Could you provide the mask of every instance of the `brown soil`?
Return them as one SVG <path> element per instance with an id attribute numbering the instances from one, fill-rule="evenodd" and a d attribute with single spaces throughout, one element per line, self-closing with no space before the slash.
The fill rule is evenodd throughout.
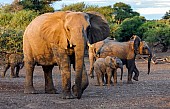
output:
<path id="1" fill-rule="evenodd" d="M 147 74 L 147 63 L 142 60 L 137 60 L 136 64 L 140 72 L 139 81 L 133 81 L 133 84 L 126 84 L 127 76 L 127 71 L 124 67 L 123 84 L 122 86 L 119 80 L 120 76 L 120 70 L 118 70 L 118 82 L 117 86 L 111 86 L 109 87 L 105 86 L 99 87 L 101 86 L 96 86 L 96 77 L 93 79 L 89 78 L 90 83 L 88 87 L 84 92 L 82 97 L 80 100 L 76 99 L 61 99 L 61 76 L 58 70 L 58 67 L 55 67 L 53 71 L 53 78 L 58 94 L 44 94 L 44 79 L 42 70 L 40 66 L 36 66 L 34 73 L 34 85 L 35 89 L 40 93 L 38 94 L 23 94 L 24 86 L 25 69 L 23 68 L 20 73 L 20 78 L 10 78 L 10 70 L 8 70 L 5 78 L 0 78 L 0 109 L 40 109 L 98 109 L 106 109 L 131 108 L 140 109 L 138 108 L 151 109 L 156 108 L 160 109 L 165 108 L 170 108 L 170 63 L 152 64 L 151 71 L 150 75 Z M 85 59 L 87 71 L 89 71 L 89 62 L 87 56 Z M 74 82 L 74 72 L 72 72 L 72 82 Z M 164 54 L 160 55 L 164 57 Z M 2 65 L 1 68 L 2 70 Z"/>

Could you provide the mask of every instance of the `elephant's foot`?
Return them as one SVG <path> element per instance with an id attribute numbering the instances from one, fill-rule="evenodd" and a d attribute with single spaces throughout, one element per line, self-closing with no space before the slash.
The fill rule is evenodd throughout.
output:
<path id="1" fill-rule="evenodd" d="M 75 85 L 73 85 L 72 88 L 73 93 L 76 98 L 77 96 L 77 99 L 80 99 L 82 94 L 84 90 L 80 90 L 82 91 L 80 92 L 79 93 Z"/>
<path id="2" fill-rule="evenodd" d="M 140 81 L 137 79 L 139 78 L 135 76 L 134 75 L 133 80 L 138 81 Z"/>
<path id="3" fill-rule="evenodd" d="M 133 84 L 133 82 L 129 80 L 128 79 L 127 84 Z"/>
<path id="4" fill-rule="evenodd" d="M 109 84 L 102 83 L 98 85 L 101 86 L 105 86 Z"/>
<path id="5" fill-rule="evenodd" d="M 117 84 L 117 82 L 112 85 L 114 86 L 118 85 Z"/>
<path id="6" fill-rule="evenodd" d="M 35 89 L 32 87 L 27 87 L 24 89 L 24 93 L 29 94 L 36 94 L 37 93 Z"/>
<path id="7" fill-rule="evenodd" d="M 64 99 L 74 99 L 75 98 L 70 92 L 68 93 L 63 92 L 62 97 Z"/>
<path id="8" fill-rule="evenodd" d="M 95 84 L 95 86 L 106 86 L 106 84 L 97 84 L 99 83 Z"/>
<path id="9" fill-rule="evenodd" d="M 2 72 L 1 77 L 4 78 L 5 76 L 4 72 L 3 74 Z"/>
<path id="10" fill-rule="evenodd" d="M 90 73 L 89 72 L 89 76 L 94 79 L 94 74 Z"/>
<path id="11" fill-rule="evenodd" d="M 121 87 L 123 85 L 123 81 L 121 79 L 120 83 Z"/>
<path id="12" fill-rule="evenodd" d="M 111 85 L 112 84 L 107 84 L 107 87 L 110 87 Z"/>
<path id="13" fill-rule="evenodd" d="M 16 76 L 14 75 L 10 75 L 10 78 L 16 78 Z"/>
<path id="14" fill-rule="evenodd" d="M 111 79 L 110 84 L 113 84 L 113 81 Z M 105 83 L 106 84 L 108 84 L 107 80 Z"/>
<path id="15" fill-rule="evenodd" d="M 58 94 L 56 89 L 54 88 L 52 89 L 45 89 L 45 93 L 52 94 Z"/>
<path id="16" fill-rule="evenodd" d="M 20 76 L 18 75 L 14 76 L 17 78 Z"/>

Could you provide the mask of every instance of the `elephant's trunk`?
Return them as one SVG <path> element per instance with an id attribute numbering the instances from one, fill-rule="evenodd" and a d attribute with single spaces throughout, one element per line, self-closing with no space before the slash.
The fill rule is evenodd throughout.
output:
<path id="1" fill-rule="evenodd" d="M 152 56 L 152 53 L 150 49 L 148 47 L 148 56 L 149 54 L 148 59 L 148 75 L 150 72 L 150 68 Z"/>
<path id="2" fill-rule="evenodd" d="M 76 70 L 75 79 L 75 86 L 76 86 L 73 92 L 76 92 L 74 93 L 75 95 L 78 99 L 81 98 L 82 92 L 82 76 L 83 68 L 84 64 L 83 66 L 84 62 L 84 46 L 79 47 L 81 46 L 80 45 L 76 45 L 75 50 L 75 72 Z"/>
<path id="3" fill-rule="evenodd" d="M 81 98 L 83 92 L 82 90 L 83 86 L 82 85 L 82 76 L 84 72 L 83 73 L 84 69 L 83 71 L 84 67 L 83 69 L 84 65 L 84 59 L 85 43 L 85 39 L 81 36 L 83 36 L 80 29 L 80 31 L 76 30 L 78 31 L 75 31 L 75 33 L 70 33 L 72 34 L 70 35 L 75 37 L 71 37 L 70 42 L 74 47 L 75 55 L 75 85 L 73 85 L 72 89 L 75 96 L 79 99 Z"/>

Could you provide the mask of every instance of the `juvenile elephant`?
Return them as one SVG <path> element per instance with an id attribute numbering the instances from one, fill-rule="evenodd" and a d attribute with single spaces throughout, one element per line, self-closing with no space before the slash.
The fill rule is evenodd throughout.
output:
<path id="1" fill-rule="evenodd" d="M 138 81 L 139 72 L 135 64 L 135 58 L 137 54 L 146 55 L 148 55 L 148 75 L 150 71 L 150 66 L 152 55 L 152 53 L 150 49 L 146 43 L 145 41 L 141 41 L 139 37 L 135 35 L 134 37 L 133 35 L 129 42 L 110 42 L 106 43 L 101 47 L 97 53 L 97 55 L 98 53 L 100 58 L 105 58 L 107 56 L 113 56 L 117 57 L 121 59 L 124 65 L 126 65 L 126 66 L 128 70 L 128 78 L 127 83 L 132 83 L 132 77 L 133 71 L 135 74 L 133 78 L 133 79 Z"/>
<path id="2" fill-rule="evenodd" d="M 6 54 L 5 57 L 5 65 L 4 69 L 2 73 L 2 77 L 5 77 L 6 72 L 11 66 L 11 72 L 10 76 L 11 78 L 18 77 L 19 77 L 19 70 L 23 68 L 24 64 L 23 59 L 23 54 L 11 53 L 13 54 Z M 15 70 L 16 67 L 16 72 Z"/>
<path id="3" fill-rule="evenodd" d="M 25 88 L 24 93 L 36 93 L 36 92 L 33 86 L 33 73 L 35 65 L 41 65 L 43 69 L 44 73 L 45 81 L 45 93 L 56 93 L 52 79 L 52 70 L 55 64 L 59 66 L 62 78 L 62 83 L 63 97 L 64 99 L 78 97 L 76 98 L 80 99 L 84 91 L 88 85 L 88 78 L 84 62 L 84 55 L 85 47 L 88 43 L 92 44 L 98 41 L 105 39 L 109 34 L 109 27 L 107 22 L 101 14 L 94 12 L 87 13 L 81 12 L 59 11 L 54 13 L 47 13 L 39 16 L 32 21 L 28 26 L 25 31 L 23 38 L 23 44 L 24 58 L 26 73 L 25 84 Z M 75 70 L 75 85 L 72 86 L 73 96 L 71 92 L 71 65 L 72 63 Z"/>
<path id="4" fill-rule="evenodd" d="M 107 38 L 101 41 L 97 42 L 93 44 L 88 44 L 89 49 L 88 47 L 89 59 L 90 67 L 89 76 L 92 78 L 94 78 L 94 73 L 93 72 L 94 68 L 93 65 L 96 60 L 97 56 L 96 58 L 96 52 L 101 48 L 103 44 L 109 42 L 110 41 L 114 41 L 116 40 L 109 37 L 107 37 Z"/>
<path id="5" fill-rule="evenodd" d="M 106 85 L 110 86 L 111 77 L 113 76 L 114 80 L 114 85 L 116 85 L 117 81 L 117 68 L 120 68 L 121 70 L 121 76 L 120 80 L 122 81 L 123 69 L 123 65 L 122 61 L 118 58 L 116 57 L 108 56 L 105 58 L 99 58 L 95 61 L 94 66 L 94 70 L 96 73 L 98 85 L 103 86 L 101 85 L 105 85 L 104 79 L 104 75 L 107 74 L 107 79 L 106 79 L 108 84 Z"/>

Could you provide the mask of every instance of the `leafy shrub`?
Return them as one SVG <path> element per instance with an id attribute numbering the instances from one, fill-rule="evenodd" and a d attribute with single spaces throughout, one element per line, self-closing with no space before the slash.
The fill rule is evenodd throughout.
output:
<path id="1" fill-rule="evenodd" d="M 19 11 L 13 14 L 13 16 L 10 22 L 10 26 L 11 28 L 20 29 L 25 29 L 26 27 L 38 14 L 37 12 L 31 11 L 22 10 L 20 11 Z"/>
<path id="2" fill-rule="evenodd" d="M 12 13 L 10 13 L 0 12 L 0 20 L 1 18 L 0 22 L 0 26 L 3 27 L 8 27 L 9 26 L 9 22 L 10 22 L 13 16 Z"/>
<path id="3" fill-rule="evenodd" d="M 3 51 L 14 52 L 22 51 L 22 39 L 24 31 L 26 27 L 39 13 L 33 11 L 21 10 L 22 11 L 14 12 L 15 13 L 10 12 L 8 13 L 0 12 L 0 20 L 1 18 L 0 23 L 0 51 L 3 50 Z"/>
<path id="4" fill-rule="evenodd" d="M 136 16 L 132 18 L 126 18 L 119 26 L 115 32 L 115 38 L 120 41 L 128 41 L 132 35 L 139 35 L 138 30 L 139 27 L 144 23 L 145 23 L 146 19 L 140 16 Z"/>
<path id="5" fill-rule="evenodd" d="M 148 21 L 150 22 L 147 22 L 140 26 L 140 28 L 138 30 L 140 33 L 142 37 L 142 39 L 148 41 L 146 42 L 160 44 L 163 46 L 162 52 L 165 51 L 169 50 L 168 49 L 168 46 L 170 46 L 170 25 L 160 22 L 152 21 Z"/>
<path id="6" fill-rule="evenodd" d="M 4 51 L 13 52 L 21 52 L 22 50 L 22 39 L 23 31 L 10 30 L 9 28 L 9 30 L 5 29 L 1 29 L 0 33 L 1 32 L 0 36 L 1 34 L 0 41 L 0 50 Z"/>

